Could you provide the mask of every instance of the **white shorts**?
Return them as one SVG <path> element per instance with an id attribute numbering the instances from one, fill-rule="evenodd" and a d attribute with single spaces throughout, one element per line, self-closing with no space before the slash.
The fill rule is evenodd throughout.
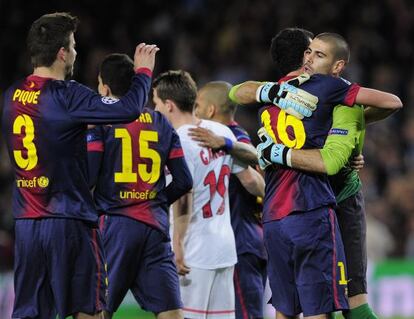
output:
<path id="1" fill-rule="evenodd" d="M 209 318 L 220 319 L 235 319 L 235 299 L 233 279 L 234 266 L 229 267 L 211 270 L 195 268 L 192 267 L 190 273 L 185 276 L 180 276 L 180 287 L 183 306 L 184 317 L 192 319 L 205 319 Z"/>

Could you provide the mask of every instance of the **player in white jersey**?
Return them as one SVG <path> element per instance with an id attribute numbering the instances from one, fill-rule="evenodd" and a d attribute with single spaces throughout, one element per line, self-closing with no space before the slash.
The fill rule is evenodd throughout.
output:
<path id="1" fill-rule="evenodd" d="M 239 145 L 230 129 L 219 123 L 196 118 L 193 111 L 197 92 L 196 86 L 190 75 L 183 71 L 170 71 L 159 75 L 153 84 L 156 109 L 165 115 L 179 134 L 185 158 L 193 178 L 193 191 L 188 196 L 184 196 L 176 203 L 174 211 L 174 230 L 173 241 L 178 271 L 181 276 L 180 287 L 184 306 L 183 309 L 185 318 L 235 318 L 235 306 L 233 280 L 233 271 L 237 258 L 234 235 L 231 227 L 228 192 L 229 176 L 234 173 L 245 187 L 254 195 L 263 196 L 264 190 L 263 180 L 257 172 L 250 168 L 238 165 L 227 152 L 236 144 Z M 199 126 L 209 129 L 226 138 L 226 149 L 215 152 L 208 148 L 201 147 L 188 136 L 188 129 Z"/>

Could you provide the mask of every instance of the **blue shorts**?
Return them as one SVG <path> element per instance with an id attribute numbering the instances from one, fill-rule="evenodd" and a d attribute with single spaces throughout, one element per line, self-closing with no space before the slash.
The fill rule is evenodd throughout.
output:
<path id="1" fill-rule="evenodd" d="M 313 210 L 289 215 L 282 219 L 264 224 L 264 239 L 266 248 L 268 252 L 268 273 L 270 285 L 272 292 L 272 304 L 279 311 L 288 316 L 294 316 L 303 312 L 304 317 L 328 313 L 340 310 L 348 309 L 346 294 L 347 282 L 346 277 L 344 249 L 334 211 L 329 206 Z"/>
<path id="2" fill-rule="evenodd" d="M 163 312 L 182 308 L 179 286 L 179 281 L 170 241 L 161 231 L 128 217 L 104 215 L 100 218 L 105 220 L 101 227 L 105 250 L 107 257 L 109 281 L 109 291 L 107 309 L 111 314 L 117 310 L 129 289 L 131 290 L 135 298 L 142 308 L 156 314 Z"/>
<path id="3" fill-rule="evenodd" d="M 234 281 L 236 305 L 236 319 L 263 318 L 263 295 L 267 277 L 266 270 L 266 261 L 253 254 L 247 253 L 238 255 L 238 261 L 235 266 L 234 275 Z"/>
<path id="4" fill-rule="evenodd" d="M 13 314 L 13 318 L 31 318 L 46 319 L 55 318 L 57 313 L 62 319 L 79 312 L 90 314 L 94 314 L 104 309 L 106 288 L 105 280 L 106 276 L 104 266 L 102 241 L 98 230 L 79 220 L 50 218 L 51 219 L 22 219 L 16 220 L 15 229 L 15 264 L 14 268 L 15 280 L 15 300 Z"/>
<path id="5" fill-rule="evenodd" d="M 336 212 L 339 226 L 342 233 L 347 265 L 348 283 L 348 296 L 352 297 L 356 295 L 367 293 L 367 281 L 366 277 L 367 267 L 366 230 L 365 205 L 363 195 L 361 189 L 360 191 L 339 203 Z"/>

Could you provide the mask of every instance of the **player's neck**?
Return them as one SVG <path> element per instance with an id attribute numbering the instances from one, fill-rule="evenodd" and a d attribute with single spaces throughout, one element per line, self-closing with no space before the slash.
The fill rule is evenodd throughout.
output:
<path id="1" fill-rule="evenodd" d="M 65 78 L 65 74 L 64 70 L 60 70 L 59 68 L 53 66 L 53 65 L 50 67 L 45 67 L 43 66 L 34 68 L 33 75 L 46 78 L 52 78 L 58 80 L 64 80 Z"/>
<path id="2" fill-rule="evenodd" d="M 171 122 L 173 126 L 176 130 L 180 127 L 184 125 L 197 125 L 200 121 L 201 120 L 197 118 L 194 113 L 182 112 L 180 112 L 175 114 Z"/>
<path id="3" fill-rule="evenodd" d="M 212 120 L 218 122 L 224 125 L 228 125 L 235 121 L 234 120 L 233 116 L 226 115 L 220 114 L 218 114 L 211 119 Z"/>

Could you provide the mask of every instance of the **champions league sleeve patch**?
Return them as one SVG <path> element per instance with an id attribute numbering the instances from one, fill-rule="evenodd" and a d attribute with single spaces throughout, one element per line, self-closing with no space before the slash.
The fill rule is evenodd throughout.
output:
<path id="1" fill-rule="evenodd" d="M 344 129 L 335 128 L 331 128 L 330 132 L 329 130 L 329 135 L 348 135 L 348 130 Z"/>
<path id="2" fill-rule="evenodd" d="M 101 98 L 102 102 L 105 104 L 113 104 L 119 101 L 119 99 L 114 98 L 105 96 Z"/>

